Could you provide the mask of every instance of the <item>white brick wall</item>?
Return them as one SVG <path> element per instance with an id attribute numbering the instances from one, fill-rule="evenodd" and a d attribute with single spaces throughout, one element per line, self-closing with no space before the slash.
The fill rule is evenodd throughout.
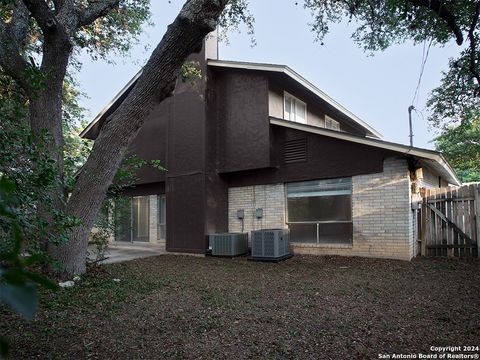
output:
<path id="1" fill-rule="evenodd" d="M 320 254 L 377 257 L 410 260 L 414 254 L 414 230 L 413 213 L 411 209 L 411 201 L 409 172 L 406 160 L 399 158 L 389 158 L 384 161 L 384 168 L 382 173 L 371 174 L 352 177 L 352 208 L 353 230 L 353 241 L 351 246 L 305 245 L 296 247 L 294 252 L 308 254 Z"/>
<path id="2" fill-rule="evenodd" d="M 229 189 L 229 232 L 242 232 L 242 221 L 237 218 L 237 210 L 244 209 L 244 232 L 249 232 L 253 230 L 272 228 L 285 228 L 285 199 L 284 184 L 272 184 L 268 185 L 262 185 L 242 187 L 234 187 Z M 263 209 L 263 217 L 259 219 L 256 218 L 255 211 L 258 208 Z"/>
<path id="3" fill-rule="evenodd" d="M 352 180 L 352 197 L 353 241 L 351 245 L 300 244 L 296 243 L 292 244 L 294 253 L 322 255 L 340 255 L 391 258 L 409 260 L 415 255 L 414 213 L 411 209 L 411 196 L 409 172 L 406 160 L 401 158 L 389 158 L 384 161 L 384 168 L 382 173 L 354 176 Z M 285 227 L 285 195 L 284 184 L 263 185 L 229 188 L 229 232 L 241 232 L 241 221 L 237 219 L 237 210 L 244 209 L 245 213 L 244 232 L 264 228 L 277 228 Z M 264 218 L 256 220 L 255 215 L 255 208 L 264 208 Z"/>
<path id="4" fill-rule="evenodd" d="M 423 174 L 423 178 L 418 180 L 417 181 L 417 187 L 418 189 L 423 187 L 426 188 L 438 188 L 439 186 L 439 182 L 438 175 L 434 174 L 432 171 L 427 168 L 424 167 L 422 170 Z"/>
<path id="5" fill-rule="evenodd" d="M 158 205 L 157 196 L 155 195 L 150 195 L 149 198 L 149 242 L 154 242 L 154 243 L 158 241 L 158 233 L 157 229 L 158 217 Z"/>

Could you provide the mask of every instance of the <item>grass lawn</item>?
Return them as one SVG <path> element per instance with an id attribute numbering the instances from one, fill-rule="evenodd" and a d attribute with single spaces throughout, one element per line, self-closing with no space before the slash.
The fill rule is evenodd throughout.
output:
<path id="1" fill-rule="evenodd" d="M 339 359 L 360 358 L 377 359 L 379 353 L 408 353 L 429 352 L 430 346 L 480 345 L 480 262 L 419 259 L 409 262 L 356 258 L 297 256 L 279 264 L 247 262 L 245 258 L 230 259 L 160 256 L 120 264 L 106 265 L 84 277 L 77 287 L 43 295 L 40 311 L 33 322 L 26 322 L 6 309 L 0 309 L 0 333 L 10 338 L 13 359 L 243 359 Z"/>

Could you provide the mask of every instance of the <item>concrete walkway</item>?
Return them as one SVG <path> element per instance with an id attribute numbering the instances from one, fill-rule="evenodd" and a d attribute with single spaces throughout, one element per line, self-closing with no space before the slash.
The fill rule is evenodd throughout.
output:
<path id="1" fill-rule="evenodd" d="M 156 244 L 144 243 L 121 243 L 117 242 L 109 245 L 106 251 L 106 255 L 107 259 L 100 262 L 103 264 L 116 263 L 128 261 L 136 259 L 149 257 L 163 255 L 167 253 L 164 245 Z"/>

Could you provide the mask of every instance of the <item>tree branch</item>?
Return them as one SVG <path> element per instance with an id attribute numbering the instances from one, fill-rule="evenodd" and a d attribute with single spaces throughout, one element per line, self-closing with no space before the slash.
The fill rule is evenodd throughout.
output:
<path id="1" fill-rule="evenodd" d="M 22 0 L 15 0 L 15 7 L 13 10 L 12 19 L 9 25 L 10 27 L 16 43 L 20 44 L 24 41 L 28 34 L 28 28 L 29 14 L 28 10 Z"/>
<path id="2" fill-rule="evenodd" d="M 478 62 L 478 58 L 477 60 L 478 55 L 476 47 L 476 37 L 475 30 L 477 26 L 480 15 L 480 1 L 477 1 L 476 5 L 475 10 L 468 34 L 470 44 L 469 49 L 470 55 L 469 70 L 473 75 L 477 82 L 477 84 L 480 88 L 480 76 L 479 69 L 477 68 Z M 480 94 L 480 90 L 477 90 L 477 94 Z"/>
<path id="3" fill-rule="evenodd" d="M 438 0 L 407 0 L 417 6 L 425 7 L 429 9 L 435 13 L 439 17 L 446 22 L 448 28 L 452 31 L 455 36 L 457 44 L 462 45 L 464 38 L 461 30 L 457 23 L 456 17 L 452 12 L 447 9 L 445 5 Z"/>
<path id="4" fill-rule="evenodd" d="M 53 31 L 57 26 L 57 21 L 54 14 L 49 7 L 47 3 L 43 0 L 22 0 L 34 18 L 45 35 L 49 32 Z"/>
<path id="5" fill-rule="evenodd" d="M 5 72 L 14 79 L 23 90 L 28 94 L 32 94 L 32 88 L 28 76 L 28 70 L 30 66 L 20 54 L 20 48 L 19 44 L 16 40 L 16 36 L 13 31 L 15 27 L 11 24 L 7 24 L 0 20 L 0 65 Z"/>
<path id="6" fill-rule="evenodd" d="M 91 2 L 89 6 L 79 13 L 78 27 L 86 26 L 91 24 L 97 19 L 101 17 L 105 16 L 114 8 L 118 7 L 120 0 L 96 0 Z"/>

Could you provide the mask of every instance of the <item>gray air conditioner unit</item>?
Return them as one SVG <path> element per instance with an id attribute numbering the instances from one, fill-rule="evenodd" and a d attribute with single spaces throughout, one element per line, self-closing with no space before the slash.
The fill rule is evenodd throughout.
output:
<path id="1" fill-rule="evenodd" d="M 221 233 L 219 234 L 215 234 L 209 235 L 209 247 L 210 247 L 212 256 L 236 256 L 246 254 L 248 251 L 248 233 Z"/>
<path id="2" fill-rule="evenodd" d="M 265 230 L 251 231 L 251 241 L 252 253 L 249 260 L 274 261 L 282 260 L 291 257 L 290 246 L 290 234 L 288 229 L 263 229 Z"/>

